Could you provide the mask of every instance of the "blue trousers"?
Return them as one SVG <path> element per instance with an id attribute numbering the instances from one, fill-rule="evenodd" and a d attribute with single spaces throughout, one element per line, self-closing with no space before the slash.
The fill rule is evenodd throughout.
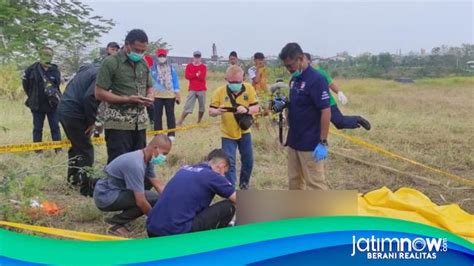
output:
<path id="1" fill-rule="evenodd" d="M 358 122 L 360 116 L 347 116 L 343 115 L 337 106 L 338 105 L 335 105 L 331 106 L 331 121 L 336 128 L 339 129 L 352 129 L 357 128 L 359 127 Z"/>
<path id="2" fill-rule="evenodd" d="M 230 161 L 230 165 L 229 170 L 226 174 L 226 178 L 235 186 L 236 182 L 236 152 L 237 148 L 239 149 L 241 161 L 240 182 L 240 188 L 247 188 L 249 184 L 252 171 L 253 167 L 253 153 L 251 133 L 246 133 L 248 134 L 243 134 L 241 138 L 236 140 L 226 138 L 222 138 L 222 148 L 226 153 L 229 157 Z"/>
<path id="3" fill-rule="evenodd" d="M 47 117 L 52 137 L 52 140 L 56 141 L 61 140 L 61 135 L 59 125 L 59 120 L 57 115 L 57 111 L 49 112 L 48 113 L 42 112 L 32 111 L 33 117 L 33 141 L 36 142 L 40 142 L 42 141 L 43 129 L 45 117 Z"/>

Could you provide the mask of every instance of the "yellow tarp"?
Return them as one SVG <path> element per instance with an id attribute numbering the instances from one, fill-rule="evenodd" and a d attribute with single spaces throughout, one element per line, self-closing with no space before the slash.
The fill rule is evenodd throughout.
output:
<path id="1" fill-rule="evenodd" d="M 461 209 L 457 204 L 452 204 L 439 206 L 434 203 L 424 194 L 414 189 L 404 187 L 394 192 L 385 187 L 369 192 L 364 195 L 360 195 L 358 199 L 358 213 L 362 216 L 373 216 L 386 217 L 412 221 L 444 229 L 460 236 L 474 243 L 474 216 Z"/>

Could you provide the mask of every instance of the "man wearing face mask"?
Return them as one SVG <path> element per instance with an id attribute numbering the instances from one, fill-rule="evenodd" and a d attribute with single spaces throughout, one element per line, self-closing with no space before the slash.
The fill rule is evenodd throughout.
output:
<path id="1" fill-rule="evenodd" d="M 57 114 L 57 104 L 53 104 L 49 101 L 46 93 L 46 89 L 54 87 L 59 92 L 60 85 L 61 81 L 60 72 L 57 65 L 51 63 L 53 56 L 53 50 L 47 46 L 39 50 L 40 60 L 26 69 L 22 77 L 22 82 L 23 88 L 28 98 L 24 104 L 29 107 L 33 115 L 33 142 L 41 142 L 43 134 L 42 135 L 45 117 L 47 117 L 51 132 L 52 140 L 57 141 L 61 140 L 61 136 Z M 37 151 L 37 153 L 41 153 L 41 151 Z M 56 149 L 58 152 L 60 149 Z"/>
<path id="2" fill-rule="evenodd" d="M 107 103 L 104 113 L 104 125 L 108 159 L 108 163 L 122 154 L 144 148 L 146 144 L 146 137 L 147 117 L 145 111 L 146 107 L 153 104 L 153 84 L 147 64 L 143 59 L 148 43 L 147 35 L 142 30 L 134 29 L 126 35 L 124 48 L 117 53 L 106 58 L 103 62 L 100 68 L 97 76 L 95 93 L 96 99 Z"/>
<path id="3" fill-rule="evenodd" d="M 216 149 L 211 152 L 208 156 L 208 161 L 203 163 L 191 166 L 183 166 L 170 180 L 166 186 L 157 203 L 150 212 L 146 223 L 149 237 L 154 237 L 202 231 L 226 227 L 232 219 L 235 213 L 236 195 L 235 189 L 232 185 L 224 176 L 229 167 L 229 159 L 224 151 Z M 216 194 L 226 199 L 212 205 L 210 205 Z"/>
<path id="4" fill-rule="evenodd" d="M 170 152 L 172 145 L 171 140 L 165 135 L 158 135 L 143 149 L 127 153 L 120 156 L 115 159 L 104 168 L 105 178 L 99 180 L 96 185 L 94 191 L 94 200 L 97 207 L 103 211 L 108 212 L 123 211 L 105 220 L 110 224 L 109 233 L 119 235 L 126 236 L 129 232 L 125 225 L 144 214 L 148 215 L 152 207 L 156 202 L 158 198 L 158 193 L 162 193 L 163 186 L 156 176 L 154 168 L 155 165 L 163 165 L 166 160 L 166 155 Z M 144 183 L 146 179 L 150 181 L 157 192 L 148 191 L 144 189 Z"/>
<path id="5" fill-rule="evenodd" d="M 189 91 L 184 108 L 183 112 L 179 121 L 178 126 L 182 125 L 187 115 L 192 114 L 196 100 L 197 98 L 199 106 L 198 119 L 197 123 L 200 123 L 203 117 L 205 109 L 206 93 L 207 88 L 206 85 L 206 81 L 207 69 L 206 65 L 202 64 L 201 53 L 200 51 L 195 51 L 193 54 L 193 62 L 187 65 L 185 71 L 185 77 L 189 82 Z"/>
<path id="6" fill-rule="evenodd" d="M 294 190 L 301 190 L 305 189 L 305 183 L 307 189 L 315 190 L 318 189 L 325 190 L 329 189 L 324 174 L 324 169 L 323 162 L 326 158 L 328 154 L 328 144 L 327 140 L 331 115 L 328 84 L 322 75 L 309 65 L 301 48 L 297 43 L 288 43 L 281 51 L 279 57 L 292 76 L 290 83 L 290 101 L 288 105 L 288 117 L 289 127 L 287 140 L 288 150 L 288 167 L 289 189 Z"/>
<path id="7" fill-rule="evenodd" d="M 154 130 L 163 130 L 162 122 L 163 108 L 165 109 L 168 130 L 176 128 L 175 115 L 174 111 L 175 103 L 180 104 L 179 81 L 176 69 L 170 65 L 167 60 L 167 56 L 168 50 L 161 48 L 156 50 L 157 62 L 154 62 L 151 68 L 151 75 L 153 79 L 155 92 L 154 95 L 155 99 L 154 104 Z M 167 134 L 173 142 L 175 138 L 175 132 L 171 132 Z"/>
<path id="8" fill-rule="evenodd" d="M 247 114 L 252 115 L 258 112 L 259 108 L 258 102 L 254 88 L 249 83 L 243 83 L 243 70 L 238 66 L 230 66 L 227 71 L 226 75 L 227 85 L 217 88 L 213 93 L 209 111 L 209 115 L 213 117 L 221 116 L 222 148 L 229 156 L 230 164 L 229 172 L 225 175 L 234 186 L 236 183 L 236 152 L 238 147 L 241 157 L 241 163 L 240 180 L 239 185 L 240 189 L 248 189 L 250 183 L 250 179 L 253 168 L 253 155 L 252 140 L 250 128 L 245 130 L 240 127 L 234 113 L 241 114 Z M 235 101 L 237 107 L 234 106 L 233 101 Z"/>

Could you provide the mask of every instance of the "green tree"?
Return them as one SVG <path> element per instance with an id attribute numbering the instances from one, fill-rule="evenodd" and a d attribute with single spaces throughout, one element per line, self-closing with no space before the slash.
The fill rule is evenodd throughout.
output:
<path id="1" fill-rule="evenodd" d="M 59 47 L 55 48 L 55 53 L 54 62 L 56 62 L 61 70 L 62 76 L 65 77 L 69 76 L 78 71 L 80 67 L 90 60 L 89 56 L 86 51 L 86 46 L 79 43 L 74 46 L 70 47 Z"/>
<path id="2" fill-rule="evenodd" d="M 168 42 L 163 41 L 163 38 L 159 38 L 157 41 L 153 41 L 149 42 L 146 53 L 149 54 L 154 55 L 156 50 L 156 49 L 163 48 L 168 50 L 172 50 L 172 46 L 167 43 Z"/>
<path id="3" fill-rule="evenodd" d="M 390 53 L 380 53 L 378 56 L 378 65 L 383 68 L 384 71 L 388 71 L 392 66 L 393 64 L 392 55 L 391 57 Z"/>
<path id="4" fill-rule="evenodd" d="M 0 62 L 3 62 L 14 59 L 32 57 L 32 51 L 35 51 L 45 45 L 57 46 L 62 44 L 66 47 L 75 47 L 80 44 L 84 45 L 94 41 L 103 34 L 108 32 L 114 24 L 112 20 L 106 19 L 100 16 L 92 15 L 92 9 L 86 5 L 78 1 L 74 0 L 67 1 L 61 0 L 45 0 L 41 1 L 21 0 L 0 0 L 0 27 L 3 38 L 0 39 L 4 45 L 0 45 Z"/>

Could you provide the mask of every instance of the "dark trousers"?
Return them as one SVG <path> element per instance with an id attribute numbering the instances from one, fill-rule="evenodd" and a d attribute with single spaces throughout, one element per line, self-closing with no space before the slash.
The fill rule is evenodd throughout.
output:
<path id="1" fill-rule="evenodd" d="M 33 141 L 36 142 L 42 142 L 43 129 L 45 117 L 47 117 L 50 128 L 52 139 L 52 140 L 56 141 L 61 140 L 61 136 L 57 114 L 57 111 L 50 112 L 46 113 L 44 112 L 32 111 L 33 117 Z"/>
<path id="2" fill-rule="evenodd" d="M 108 157 L 107 164 L 109 163 L 117 157 L 123 154 L 141 149 L 143 149 L 146 145 L 146 130 L 125 130 L 105 129 L 105 137 Z"/>
<path id="3" fill-rule="evenodd" d="M 232 219 L 235 213 L 235 206 L 228 200 L 223 200 L 205 209 L 195 216 L 192 227 L 190 232 L 195 232 L 208 230 L 227 227 L 229 223 Z"/>
<path id="4" fill-rule="evenodd" d="M 149 120 L 150 125 L 151 124 L 154 123 L 154 106 L 150 105 L 151 106 L 146 107 L 147 113 Z"/>
<path id="5" fill-rule="evenodd" d="M 175 103 L 175 98 L 168 98 L 170 99 L 162 98 L 155 98 L 154 107 L 154 130 L 162 130 L 163 128 L 162 120 L 163 112 L 163 107 L 165 110 L 167 122 L 167 127 L 168 129 L 172 129 L 176 128 L 175 111 L 174 113 Z M 175 132 L 171 132 L 167 134 L 169 135 L 167 136 L 175 136 Z"/>
<path id="6" fill-rule="evenodd" d="M 331 107 L 331 121 L 336 128 L 339 129 L 351 129 L 358 128 L 359 126 L 358 122 L 360 118 L 360 116 L 347 116 L 343 115 L 337 106 L 338 105 L 334 105 L 332 106 Z"/>
<path id="7" fill-rule="evenodd" d="M 109 212 L 122 211 L 122 212 L 111 217 L 106 219 L 106 223 L 117 225 L 123 225 L 133 221 L 138 218 L 144 214 L 140 208 L 136 204 L 135 196 L 133 191 L 129 190 L 125 190 L 120 193 L 116 201 L 109 206 L 105 208 L 98 208 L 102 211 Z M 145 195 L 146 199 L 153 208 L 159 197 L 159 195 L 155 192 L 149 191 L 145 191 Z"/>
<path id="8" fill-rule="evenodd" d="M 94 149 L 90 137 L 85 134 L 85 132 L 88 126 L 84 119 L 80 119 L 60 116 L 60 122 L 67 136 L 71 143 L 71 147 L 68 151 L 68 167 L 67 178 L 68 182 L 74 185 L 80 184 L 80 193 L 85 196 L 92 196 L 93 189 L 90 184 L 90 178 L 88 168 L 92 167 L 94 160 Z"/>
<path id="9" fill-rule="evenodd" d="M 107 164 L 108 164 L 113 160 L 119 156 L 123 154 L 145 148 L 146 144 L 146 130 L 126 130 L 104 129 L 108 157 Z M 147 179 L 145 179 L 145 189 L 150 190 L 152 186 L 151 182 Z"/>
<path id="10" fill-rule="evenodd" d="M 210 206 L 199 213 L 198 213 L 194 219 L 191 230 L 190 232 L 194 232 L 203 231 L 214 229 L 227 227 L 229 223 L 232 219 L 235 213 L 235 206 L 228 200 L 224 200 Z M 148 232 L 148 237 L 156 237 L 158 236 Z"/>
<path id="11" fill-rule="evenodd" d="M 253 168 L 253 157 L 252 138 L 250 132 L 242 135 L 241 139 L 233 140 L 235 139 L 222 138 L 222 148 L 229 158 L 230 162 L 229 170 L 226 174 L 226 178 L 234 185 L 236 184 L 236 154 L 237 148 L 239 149 L 241 162 L 240 179 L 239 185 L 241 189 L 247 189 L 249 185 L 251 175 Z"/>

